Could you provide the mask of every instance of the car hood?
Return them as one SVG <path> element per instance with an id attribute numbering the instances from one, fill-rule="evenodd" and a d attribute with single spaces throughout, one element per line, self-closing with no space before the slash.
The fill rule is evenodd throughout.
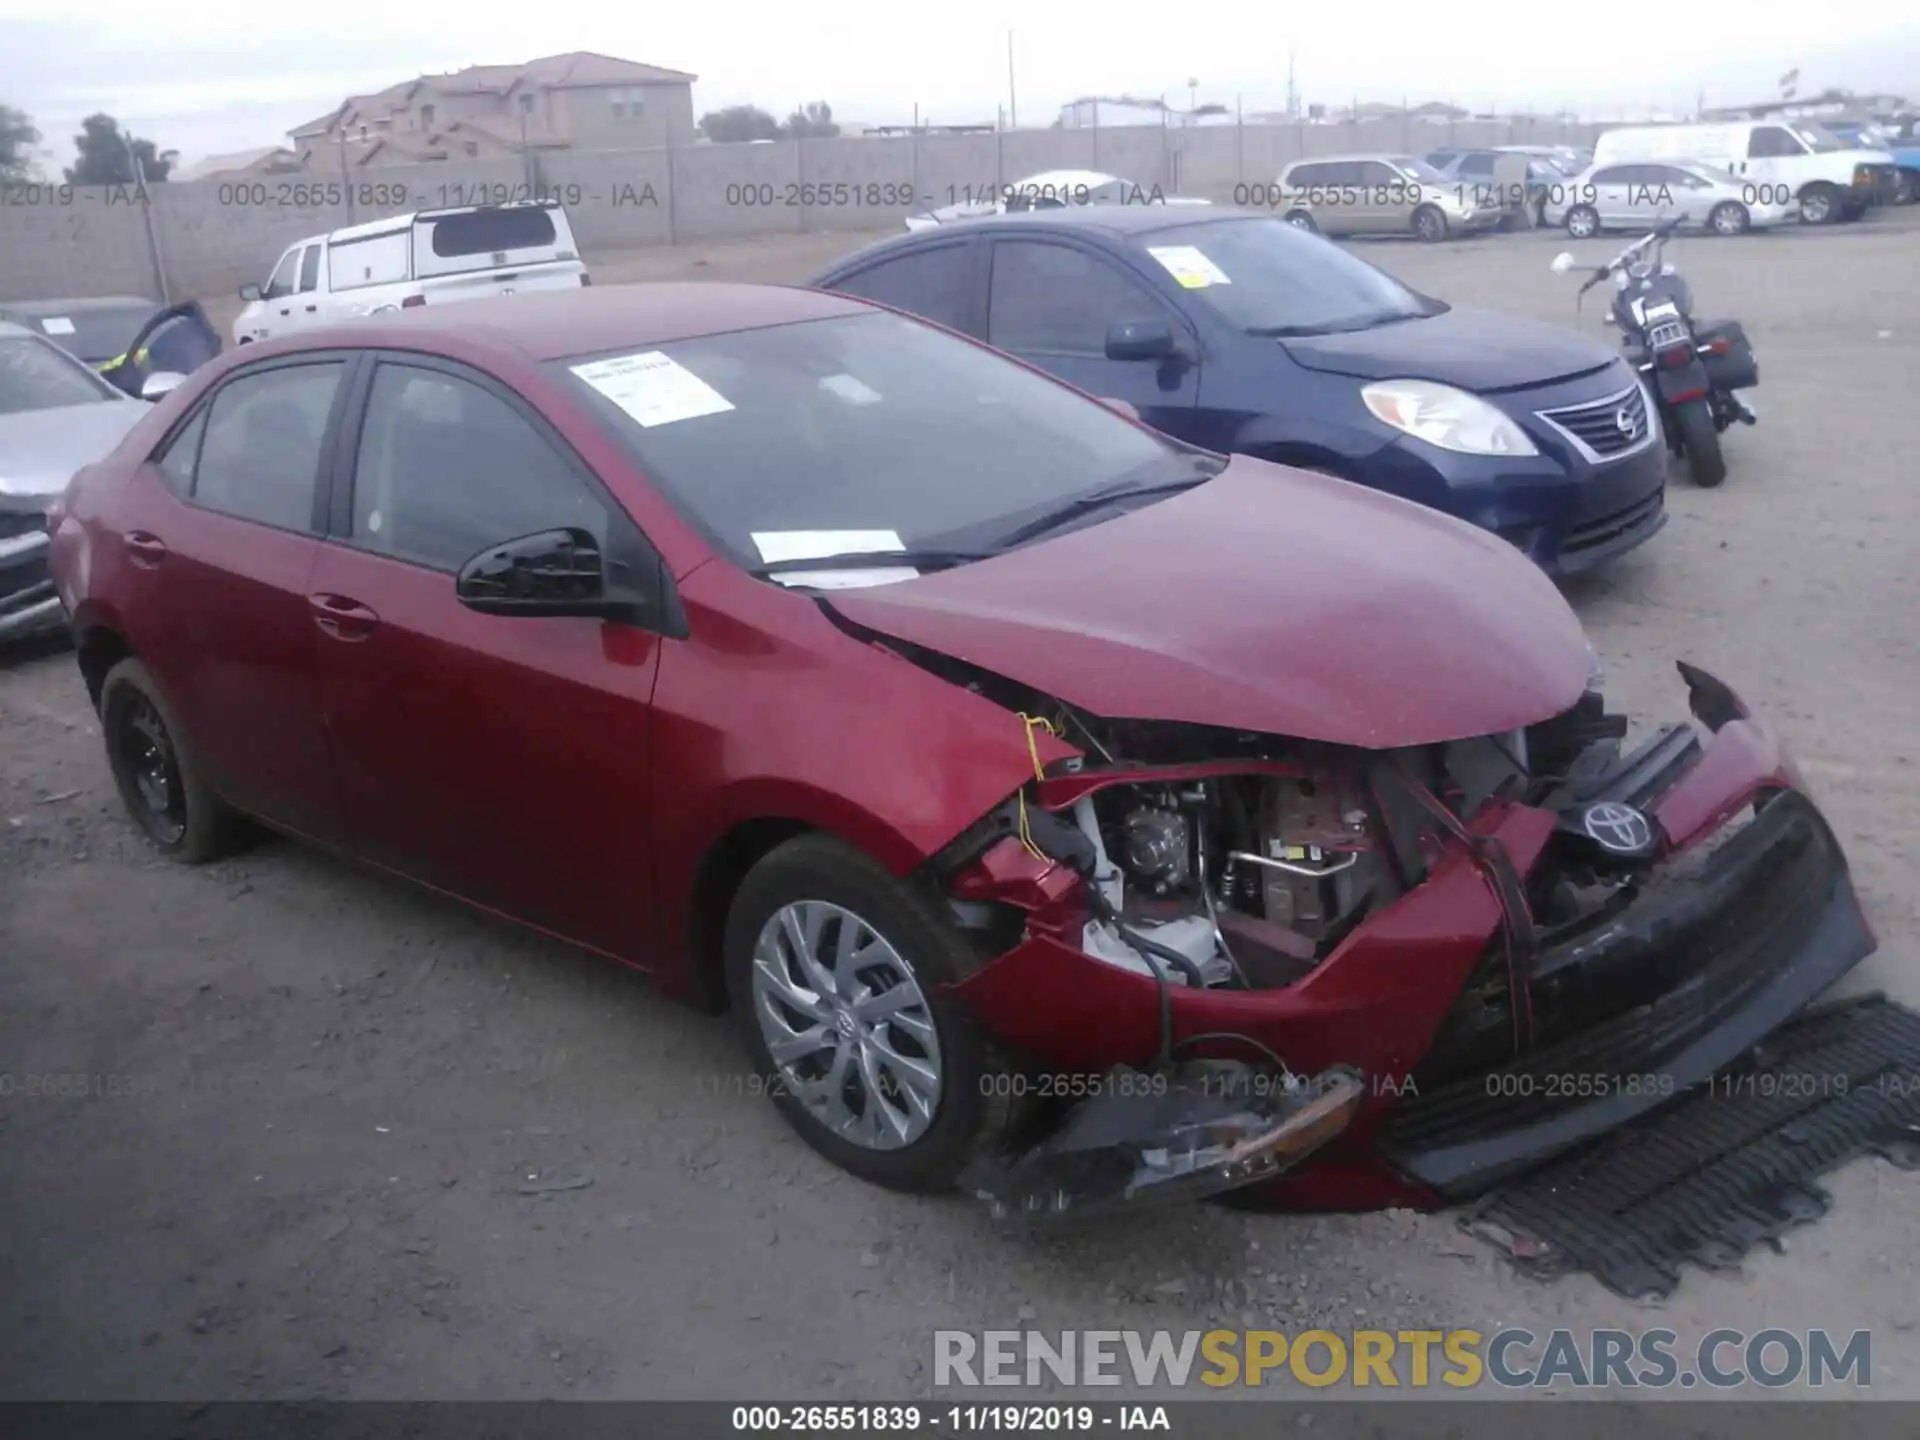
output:
<path id="1" fill-rule="evenodd" d="M 75 471 L 106 456 L 126 433 L 152 410 L 148 404 L 130 398 L 0 415 L 0 502 L 48 498 L 60 495 Z"/>
<path id="2" fill-rule="evenodd" d="M 1288 338 L 1280 341 L 1292 359 L 1307 369 L 1371 380 L 1424 378 L 1477 392 L 1513 390 L 1599 372 L 1614 361 L 1614 353 L 1596 341 L 1570 329 L 1482 311 L 1450 309 L 1438 315 L 1345 334 Z"/>
<path id="3" fill-rule="evenodd" d="M 967 662 L 1104 717 L 1187 722 L 1372 748 L 1394 748 L 1510 731 L 1563 712 L 1583 694 L 1592 661 L 1580 624 L 1551 581 L 1509 544 L 1449 516 L 1333 478 L 1236 456 L 1219 476 L 1198 488 L 1108 521 L 969 565 L 867 589 L 835 591 L 825 602 L 860 627 Z"/>

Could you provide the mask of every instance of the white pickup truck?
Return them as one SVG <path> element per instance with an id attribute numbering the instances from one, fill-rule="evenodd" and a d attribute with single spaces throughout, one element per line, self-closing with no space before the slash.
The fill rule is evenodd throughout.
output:
<path id="1" fill-rule="evenodd" d="M 287 248 L 264 285 L 248 283 L 238 293 L 247 303 L 232 327 L 235 343 L 245 344 L 365 314 L 538 290 L 575 288 L 592 283 L 578 252 L 566 211 L 555 202 L 441 209 L 393 216 L 302 240 Z"/>

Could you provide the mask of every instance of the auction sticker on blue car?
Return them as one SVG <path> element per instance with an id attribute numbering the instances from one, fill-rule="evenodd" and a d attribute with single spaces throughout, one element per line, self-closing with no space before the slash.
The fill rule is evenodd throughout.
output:
<path id="1" fill-rule="evenodd" d="M 1184 288 L 1206 288 L 1211 286 L 1231 284 L 1230 277 L 1197 247 L 1189 245 L 1149 246 L 1148 251 L 1175 279 Z"/>
<path id="2" fill-rule="evenodd" d="M 734 406 L 713 387 L 661 351 L 652 351 L 571 366 L 572 372 L 646 428 L 733 410 Z"/>

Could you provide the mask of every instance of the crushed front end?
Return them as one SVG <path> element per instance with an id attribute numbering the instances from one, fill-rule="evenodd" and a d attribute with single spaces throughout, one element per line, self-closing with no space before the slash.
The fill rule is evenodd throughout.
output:
<path id="1" fill-rule="evenodd" d="M 1034 781 L 936 858 L 934 876 L 987 959 L 954 990 L 1014 1058 L 1013 1111 L 1004 1142 L 966 1181 L 1001 1211 L 1070 1215 L 1155 1198 L 1227 1192 L 1260 1208 L 1433 1208 L 1471 1197 L 1657 1107 L 1735 1061 L 1874 949 L 1839 846 L 1770 728 L 1715 679 L 1683 664 L 1694 718 L 1625 748 L 1626 722 L 1591 692 L 1565 713 L 1515 733 L 1382 752 L 1157 722 L 1100 720 L 1030 695 L 1007 696 L 1033 737 Z"/>

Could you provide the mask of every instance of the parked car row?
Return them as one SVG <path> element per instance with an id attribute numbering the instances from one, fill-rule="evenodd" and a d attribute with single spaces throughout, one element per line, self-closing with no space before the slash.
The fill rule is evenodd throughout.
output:
<path id="1" fill-rule="evenodd" d="M 1259 1207 L 1435 1207 L 1469 1198 L 1650 1111 L 1743 1055 L 1874 949 L 1839 847 L 1769 725 L 1707 672 L 1681 664 L 1692 717 L 1630 747 L 1576 616 L 1546 575 L 1615 553 L 1658 528 L 1663 467 L 1642 382 L 1618 355 L 1578 334 L 1454 310 L 1276 216 L 1117 206 L 1010 213 L 898 237 L 803 288 L 682 284 L 561 290 L 399 310 L 233 348 L 150 408 L 118 398 L 77 362 L 60 374 L 137 423 L 53 505 L 50 571 L 123 804 L 160 852 L 191 863 L 228 853 L 254 821 L 308 838 L 647 971 L 672 995 L 731 1010 L 765 1090 L 806 1144 L 859 1177 L 903 1189 L 963 1188 L 1016 1215 L 1077 1215 L 1233 1190 Z M 1599 1067 L 1665 1083 L 1551 1096 L 1517 1080 Z M 1327 474 L 1370 452 L 1390 457 L 1370 489 Z M 1046 1094 L 1034 1075 L 1085 1077 Z"/>

